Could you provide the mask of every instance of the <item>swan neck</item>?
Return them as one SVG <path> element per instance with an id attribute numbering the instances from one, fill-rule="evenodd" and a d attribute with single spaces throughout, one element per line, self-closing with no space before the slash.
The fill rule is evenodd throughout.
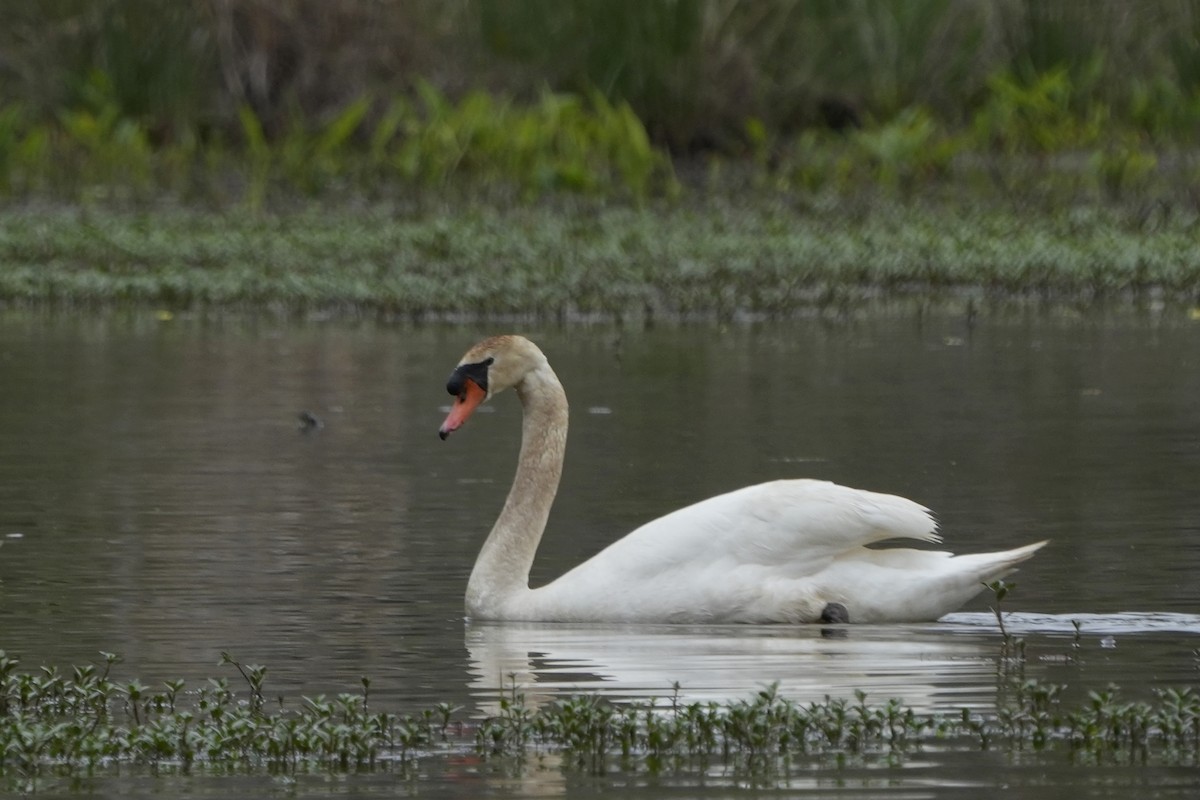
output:
<path id="1" fill-rule="evenodd" d="M 529 573 L 559 485 L 564 457 L 568 423 L 568 405 L 563 387 L 547 362 L 529 373 L 515 387 L 523 408 L 522 441 L 517 469 L 504 506 L 478 557 L 468 585 L 466 603 L 468 616 L 479 619 L 495 618 L 504 614 L 504 608 L 529 591 Z"/>

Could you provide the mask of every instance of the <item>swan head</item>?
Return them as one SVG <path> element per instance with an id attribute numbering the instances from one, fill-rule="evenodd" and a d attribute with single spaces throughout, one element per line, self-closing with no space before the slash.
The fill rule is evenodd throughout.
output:
<path id="1" fill-rule="evenodd" d="M 505 335 L 487 338 L 467 351 L 451 374 L 446 386 L 447 392 L 455 397 L 451 410 L 438 433 L 443 440 L 464 424 L 478 406 L 500 392 L 517 385 L 530 373 L 546 365 L 548 360 L 538 347 L 526 338 L 516 335 Z"/>

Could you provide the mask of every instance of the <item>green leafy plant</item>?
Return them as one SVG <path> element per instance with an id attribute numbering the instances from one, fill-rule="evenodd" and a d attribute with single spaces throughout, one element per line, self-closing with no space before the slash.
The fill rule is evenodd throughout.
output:
<path id="1" fill-rule="evenodd" d="M 772 684 L 746 700 L 727 703 L 683 702 L 677 685 L 668 699 L 616 703 L 594 696 L 564 697 L 535 709 L 512 678 L 499 699 L 497 714 L 467 724 L 456 719 L 462 708 L 444 702 L 413 715 L 369 710 L 369 681 L 362 680 L 362 692 L 304 697 L 298 708 L 268 709 L 262 699 L 265 667 L 243 664 L 223 653 L 222 663 L 237 668 L 249 687 L 249 700 L 241 700 L 222 677 L 185 694 L 183 681 L 166 681 L 159 690 L 132 679 L 114 683 L 108 672 L 119 659 L 106 653 L 103 669 L 91 664 L 60 671 L 52 666 L 22 673 L 18 660 L 0 651 L 0 781 L 19 781 L 24 790 L 35 788 L 42 770 L 93 772 L 123 763 L 285 769 L 304 764 L 339 770 L 368 770 L 385 758 L 406 762 L 439 749 L 473 748 L 486 757 L 518 757 L 536 749 L 562 752 L 567 764 L 595 771 L 617 756 L 625 769 L 656 769 L 674 759 L 719 759 L 746 769 L 770 772 L 779 759 L 797 754 L 897 759 L 928 742 L 967 747 L 1048 748 L 1056 746 L 1097 759 L 1117 756 L 1159 759 L 1163 763 L 1189 764 L 1200 756 L 1200 693 L 1189 687 L 1155 690 L 1152 701 L 1125 701 L 1117 688 L 1090 692 L 1082 705 L 1067 705 L 1064 685 L 1010 678 L 995 713 L 918 714 L 898 699 L 872 704 L 865 693 L 800 705 L 783 696 Z"/>
<path id="2" fill-rule="evenodd" d="M 1060 67 L 1041 74 L 1028 81 L 1021 80 L 1011 73 L 1003 72 L 993 75 L 987 82 L 989 93 L 983 105 L 973 116 L 972 125 L 976 141 L 1004 153 L 1030 152 L 1035 153 L 1052 153 L 1071 148 L 1089 147 L 1099 140 L 1109 116 L 1108 108 L 1100 103 L 1091 103 L 1085 114 L 1078 114 L 1073 108 L 1075 92 L 1068 70 Z"/>
<path id="3" fill-rule="evenodd" d="M 391 163 L 403 178 L 430 184 L 443 184 L 459 176 L 511 182 L 534 196 L 551 190 L 628 192 L 637 199 L 673 184 L 668 160 L 650 144 L 643 126 L 626 103 L 614 105 L 595 92 L 588 97 L 543 92 L 536 103 L 525 107 L 479 92 L 470 93 L 456 105 L 428 83 L 418 83 L 423 108 L 419 111 L 394 106 L 383 132 L 397 131 Z M 371 148 L 377 152 L 386 146 L 378 135 Z"/>
<path id="4" fill-rule="evenodd" d="M 919 107 L 911 107 L 904 110 L 886 124 L 866 129 L 855 134 L 854 141 L 869 159 L 874 179 L 886 188 L 910 190 L 918 180 L 944 174 L 958 146 L 954 140 L 943 133 L 928 111 Z"/>

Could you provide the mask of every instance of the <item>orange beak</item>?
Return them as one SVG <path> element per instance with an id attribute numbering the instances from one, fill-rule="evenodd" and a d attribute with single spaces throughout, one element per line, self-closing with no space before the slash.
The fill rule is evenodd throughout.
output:
<path id="1" fill-rule="evenodd" d="M 487 397 L 486 393 L 474 380 L 466 379 L 463 384 L 463 391 L 456 399 L 452 408 L 439 430 L 439 435 L 442 440 L 446 439 L 448 435 L 463 425 L 475 410 Z"/>

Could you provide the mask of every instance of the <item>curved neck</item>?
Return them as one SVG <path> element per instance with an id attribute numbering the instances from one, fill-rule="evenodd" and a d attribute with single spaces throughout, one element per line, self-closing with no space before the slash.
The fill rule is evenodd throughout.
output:
<path id="1" fill-rule="evenodd" d="M 481 619 L 495 618 L 504 604 L 528 591 L 529 572 L 558 488 L 564 458 L 568 424 L 568 403 L 562 386 L 549 364 L 544 364 L 531 372 L 515 387 L 523 406 L 523 432 L 519 460 L 513 483 L 503 508 L 477 559 L 467 587 L 466 610 L 469 616 Z"/>

